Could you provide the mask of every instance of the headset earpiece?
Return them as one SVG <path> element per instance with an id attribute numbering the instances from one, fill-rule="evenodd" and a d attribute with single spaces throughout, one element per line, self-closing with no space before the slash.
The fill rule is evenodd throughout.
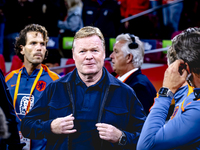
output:
<path id="1" fill-rule="evenodd" d="M 138 45 L 135 41 L 135 36 L 130 34 L 129 35 L 132 41 L 133 42 L 128 45 L 130 49 L 134 49 L 138 48 Z"/>

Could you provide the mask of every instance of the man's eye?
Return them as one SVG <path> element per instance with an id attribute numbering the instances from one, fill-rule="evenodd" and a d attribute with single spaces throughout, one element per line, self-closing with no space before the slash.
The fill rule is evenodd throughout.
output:
<path id="1" fill-rule="evenodd" d="M 97 50 L 93 50 L 93 52 L 99 52 Z"/>

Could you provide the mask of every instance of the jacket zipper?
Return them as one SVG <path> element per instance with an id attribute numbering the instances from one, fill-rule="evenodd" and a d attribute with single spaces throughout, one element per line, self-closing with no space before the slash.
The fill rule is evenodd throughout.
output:
<path id="1" fill-rule="evenodd" d="M 73 99 L 73 97 L 71 91 L 70 83 L 67 83 L 67 88 L 70 99 L 70 100 L 72 104 L 72 114 L 76 113 L 75 112 L 75 105 Z M 68 133 L 68 150 L 72 149 L 71 148 L 70 141 L 70 136 Z"/>
<path id="2" fill-rule="evenodd" d="M 103 99 L 102 104 L 101 106 L 99 115 L 98 120 L 97 122 L 100 123 L 101 122 L 102 114 L 103 116 L 103 111 L 105 104 L 108 94 L 110 86 L 106 89 L 105 95 Z M 101 140 L 100 150 L 102 149 L 103 144 L 103 140 Z"/>

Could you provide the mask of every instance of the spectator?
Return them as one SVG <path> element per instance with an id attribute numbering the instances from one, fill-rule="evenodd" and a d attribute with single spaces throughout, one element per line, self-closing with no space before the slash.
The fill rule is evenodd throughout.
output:
<path id="1" fill-rule="evenodd" d="M 139 39 L 138 37 L 130 34 L 121 34 L 116 37 L 116 42 L 113 48 L 113 51 L 110 57 L 112 61 L 113 65 L 113 69 L 116 73 L 118 75 L 118 79 L 127 84 L 135 91 L 136 95 L 142 104 L 147 115 L 149 112 L 149 108 L 153 105 L 154 101 L 157 92 L 155 88 L 148 78 L 144 75 L 143 75 L 141 71 L 141 67 L 143 63 L 144 57 L 144 48 L 143 44 Z"/>
<path id="2" fill-rule="evenodd" d="M 43 62 L 43 64 L 44 64 L 49 68 L 51 69 L 53 67 L 59 67 L 61 62 L 61 54 L 60 54 L 58 49 L 50 49 L 48 52 L 47 60 L 46 58 Z M 54 69 L 56 70 L 51 70 L 61 76 L 64 76 L 64 70 L 62 69 Z"/>
<path id="3" fill-rule="evenodd" d="M 1 111 L 0 116 L 0 149 L 3 150 L 22 150 L 22 149 L 25 144 L 25 143 L 20 144 L 20 139 L 18 131 L 16 117 L 12 103 L 12 99 L 10 94 L 7 88 L 8 88 L 5 82 L 5 79 L 3 73 L 0 68 L 0 84 L 1 98 L 0 107 Z"/>
<path id="4" fill-rule="evenodd" d="M 16 39 L 15 50 L 17 54 L 24 64 L 24 66 L 17 70 L 15 70 L 8 74 L 5 79 L 11 95 L 12 96 L 14 108 L 17 116 L 18 130 L 20 131 L 21 119 L 29 112 L 37 101 L 39 97 L 44 90 L 48 85 L 51 82 L 59 78 L 57 74 L 49 70 L 46 66 L 41 64 L 47 54 L 46 46 L 48 41 L 47 30 L 43 26 L 36 24 L 30 24 L 25 27 L 20 33 L 18 38 Z M 20 132 L 21 142 L 25 142 L 26 144 L 25 148 L 32 150 L 40 149 L 41 150 L 45 149 L 46 143 L 46 139 L 38 140 L 31 140 L 23 137 Z"/>
<path id="5" fill-rule="evenodd" d="M 73 43 L 73 59 L 75 60 L 76 68 L 65 76 L 55 82 L 52 82 L 46 89 L 32 110 L 23 118 L 21 127 L 22 133 L 25 137 L 30 138 L 38 139 L 43 137 L 47 138 L 47 145 L 46 149 L 59 150 L 68 149 L 95 150 L 100 149 L 105 150 L 128 149 L 135 149 L 140 132 L 145 119 L 145 113 L 141 104 L 137 98 L 133 90 L 129 87 L 115 78 L 103 67 L 105 56 L 105 40 L 100 30 L 95 27 L 86 26 L 76 32 Z"/>
<path id="6" fill-rule="evenodd" d="M 183 30 L 189 27 L 195 27 L 193 26 L 199 27 L 200 25 L 200 21 L 199 17 L 200 13 L 200 1 L 198 0 L 186 0 L 184 1 L 183 2 L 183 7 L 180 20 L 179 23 L 179 30 Z"/>
<path id="7" fill-rule="evenodd" d="M 125 29 L 124 32 L 133 34 L 138 36 L 143 39 L 147 39 L 151 38 L 151 31 L 153 28 L 153 23 L 150 21 L 148 13 L 144 15 L 140 16 L 130 20 L 123 23 Z M 137 14 L 147 10 L 150 8 L 150 4 L 149 0 L 118 0 L 121 4 L 120 6 L 124 9 L 121 9 L 121 14 L 123 14 L 123 17 L 126 18 Z M 143 29 L 143 32 L 142 32 L 139 30 L 137 29 Z"/>
<path id="8" fill-rule="evenodd" d="M 169 5 L 165 7 L 164 6 L 162 10 L 163 16 L 164 32 L 165 37 L 162 37 L 166 39 L 171 39 L 172 34 L 177 31 L 179 30 L 179 23 L 181 16 L 181 15 L 183 8 L 183 2 L 179 2 L 175 4 L 172 3 L 177 1 L 179 0 L 162 0 L 162 3 L 163 5 L 167 4 Z"/>
<path id="9" fill-rule="evenodd" d="M 39 24 L 43 25 L 47 29 L 49 37 L 58 37 L 59 35 L 59 29 L 57 25 L 59 19 L 63 20 L 66 15 L 67 11 L 67 9 L 64 4 L 64 0 L 34 0 L 35 5 L 34 6 L 40 11 L 37 11 L 37 14 L 34 10 L 35 17 L 38 23 Z M 42 19 L 38 20 L 39 18 L 38 19 L 39 14 L 41 16 L 40 18 Z"/>
<path id="10" fill-rule="evenodd" d="M 155 100 L 154 106 L 152 107 L 148 116 L 145 122 L 137 145 L 137 149 L 149 149 L 153 150 L 162 149 L 200 149 L 199 137 L 200 138 L 199 124 L 198 123 L 200 120 L 199 114 L 200 110 L 200 100 L 199 102 L 200 94 L 200 87 L 199 83 L 200 79 L 200 65 L 199 67 L 200 59 L 200 28 L 188 28 L 180 34 L 176 36 L 176 38 L 172 40 L 172 46 L 174 50 L 176 50 L 178 60 L 177 60 L 170 65 L 165 72 L 163 86 L 159 91 L 158 96 Z M 175 114 L 173 119 L 169 121 L 165 124 L 166 117 L 173 97 L 177 90 L 184 84 L 187 79 L 189 85 L 193 87 L 191 93 L 181 102 L 181 107 L 177 108 L 177 113 Z"/>
<path id="11" fill-rule="evenodd" d="M 19 35 L 20 30 L 24 28 L 25 26 L 31 22 L 32 22 L 32 18 L 31 16 L 33 12 L 33 7 L 30 5 L 34 3 L 32 1 L 24 0 L 5 0 L 4 10 L 5 18 L 6 18 L 5 22 L 4 39 L 4 57 L 6 62 L 10 62 L 15 54 L 14 49 L 15 38 Z M 34 10 L 36 9 L 35 7 Z"/>
<path id="12" fill-rule="evenodd" d="M 82 10 L 83 4 L 81 0 L 64 0 L 65 2 L 66 7 L 68 11 L 67 15 L 64 21 L 59 20 L 58 23 L 58 28 L 62 29 L 60 31 L 60 32 L 62 35 L 63 36 L 74 36 L 75 32 L 79 30 L 79 29 L 83 27 L 82 12 Z"/>
<path id="13" fill-rule="evenodd" d="M 106 41 L 107 39 L 108 38 L 113 37 L 113 38 L 117 36 L 120 32 L 121 34 L 121 25 L 120 21 L 122 18 L 120 12 L 120 7 L 116 0 L 83 0 L 83 20 L 84 26 L 94 26 L 99 28 L 103 34 L 105 38 Z"/>

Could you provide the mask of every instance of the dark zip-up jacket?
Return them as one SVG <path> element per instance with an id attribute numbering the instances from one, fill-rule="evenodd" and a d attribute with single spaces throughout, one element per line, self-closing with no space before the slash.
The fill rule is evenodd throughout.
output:
<path id="1" fill-rule="evenodd" d="M 23 135 L 28 138 L 33 139 L 38 139 L 47 138 L 47 144 L 46 149 L 57 150 L 70 150 L 70 135 L 64 134 L 60 135 L 52 133 L 50 126 L 51 122 L 55 119 L 59 117 L 64 117 L 72 113 L 74 114 L 76 110 L 75 105 L 75 101 L 73 98 L 71 85 L 75 82 L 77 68 L 73 72 L 69 73 L 65 76 L 49 84 L 49 85 L 42 94 L 40 98 L 34 106 L 32 110 L 22 119 L 21 130 Z M 126 134 L 127 138 L 127 143 L 123 146 L 119 146 L 117 143 L 113 144 L 107 141 L 102 140 L 99 146 L 99 149 L 106 150 L 112 150 L 135 149 L 142 127 L 144 122 L 146 118 L 144 110 L 141 104 L 135 95 L 135 92 L 127 85 L 118 80 L 107 71 L 105 71 L 105 75 L 108 81 L 106 91 L 102 102 L 99 111 L 98 122 L 110 124 L 121 130 Z"/>
<path id="2" fill-rule="evenodd" d="M 5 114 L 6 119 L 8 128 L 8 131 L 10 135 L 7 139 L 0 139 L 0 149 L 2 150 L 6 150 L 8 146 L 8 150 L 22 150 L 22 149 L 25 144 L 26 143 L 20 143 L 20 139 L 18 130 L 17 125 L 18 124 L 16 120 L 16 116 L 14 110 L 12 102 L 12 98 L 10 94 L 7 86 L 5 82 L 5 78 L 1 69 L 0 70 L 0 86 L 1 96 L 0 100 L 1 100 L 0 104 L 0 108 L 2 109 L 4 114 Z M 1 127 L 0 129 L 2 130 L 3 128 Z"/>
<path id="3" fill-rule="evenodd" d="M 142 74 L 140 67 L 138 70 L 131 74 L 129 78 L 127 78 L 127 79 L 124 83 L 128 84 L 131 88 L 135 91 L 136 95 L 140 101 L 143 106 L 144 109 L 146 114 L 148 115 L 149 114 L 149 110 L 153 104 L 154 103 L 154 99 L 156 96 L 157 91 L 151 82 L 147 77 L 146 75 Z"/>

